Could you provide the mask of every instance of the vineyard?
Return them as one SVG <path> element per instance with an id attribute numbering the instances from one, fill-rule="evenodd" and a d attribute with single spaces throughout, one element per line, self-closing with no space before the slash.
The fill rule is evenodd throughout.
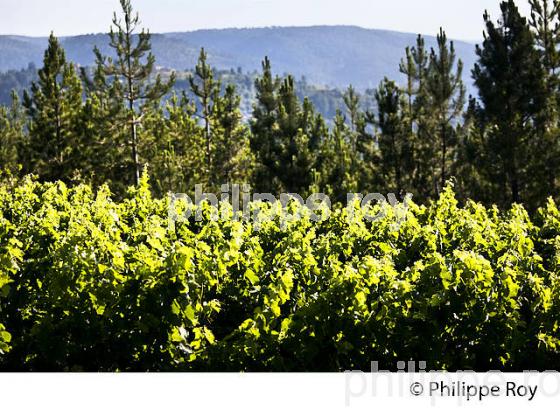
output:
<path id="1" fill-rule="evenodd" d="M 169 199 L 152 199 L 146 177 L 120 201 L 113 200 L 108 187 L 95 191 L 85 184 L 70 188 L 62 183 L 38 183 L 29 178 L 19 182 L 4 182 L 0 188 L 0 370 L 157 371 L 166 370 L 272 371 L 318 371 L 369 370 L 371 360 L 393 371 L 397 360 L 426 360 L 428 369 L 494 369 L 511 370 L 560 368 L 560 277 L 560 212 L 552 200 L 532 217 L 519 205 L 505 212 L 470 202 L 460 207 L 450 186 L 431 206 L 410 205 L 403 223 L 395 226 L 396 214 L 389 206 L 383 219 L 371 223 L 364 215 L 373 209 L 355 209 L 356 217 L 350 222 L 347 208 L 334 209 L 330 218 L 316 222 L 304 217 L 281 226 L 279 208 L 262 204 L 271 219 L 256 229 L 250 221 L 228 218 L 212 221 L 208 208 L 203 221 L 187 220 L 168 225 Z"/>

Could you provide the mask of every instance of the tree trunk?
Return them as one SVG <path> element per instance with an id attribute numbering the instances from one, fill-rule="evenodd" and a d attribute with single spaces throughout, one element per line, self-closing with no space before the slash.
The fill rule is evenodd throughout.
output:
<path id="1" fill-rule="evenodd" d="M 396 193 L 394 193 L 400 195 L 401 187 L 401 180 L 402 176 L 401 176 L 400 153 L 397 149 L 396 138 L 395 134 L 393 132 L 392 137 L 392 144 L 393 158 L 395 170 Z"/>
<path id="2" fill-rule="evenodd" d="M 211 167 L 212 163 L 211 158 L 211 137 L 210 122 L 208 116 L 208 114 L 205 114 L 205 125 L 206 141 L 206 145 L 207 167 L 207 171 L 209 175 L 209 181 L 211 178 Z"/>
<path id="3" fill-rule="evenodd" d="M 58 100 L 55 106 L 56 126 L 56 139 L 55 146 L 56 144 L 55 163 L 55 179 L 61 179 L 64 173 L 63 165 L 63 154 L 62 133 L 62 129 L 60 107 Z"/>
<path id="4" fill-rule="evenodd" d="M 131 151 L 132 156 L 134 184 L 138 186 L 140 179 L 140 168 L 138 152 L 138 142 L 137 127 L 137 123 L 134 112 L 134 98 L 132 97 L 133 87 L 131 78 L 129 77 L 128 81 L 129 95 L 129 105 L 130 127 Z"/>
<path id="5" fill-rule="evenodd" d="M 126 22 L 126 70 L 125 77 L 127 81 L 129 110 L 130 120 L 131 121 L 130 126 L 131 149 L 132 159 L 134 169 L 133 170 L 134 184 L 138 187 L 140 179 L 140 169 L 138 150 L 137 120 L 135 114 L 134 107 L 136 100 L 134 93 L 133 77 L 131 44 L 132 40 L 132 30 L 130 26 L 130 19 L 128 15 L 125 20 Z"/>
<path id="6" fill-rule="evenodd" d="M 212 166 L 211 155 L 211 140 L 210 115 L 209 102 L 205 100 L 204 107 L 204 119 L 205 125 L 206 147 L 206 158 L 207 166 L 208 182 L 211 187 L 213 184 Z"/>
<path id="7" fill-rule="evenodd" d="M 131 117 L 131 131 L 132 153 L 132 158 L 134 169 L 134 184 L 137 185 L 139 184 L 140 178 L 139 162 L 137 142 L 137 130 L 136 121 L 133 114 Z"/>

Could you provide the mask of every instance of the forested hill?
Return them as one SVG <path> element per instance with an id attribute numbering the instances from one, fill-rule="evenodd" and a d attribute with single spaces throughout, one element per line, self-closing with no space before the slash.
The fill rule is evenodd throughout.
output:
<path id="1" fill-rule="evenodd" d="M 292 73 L 297 78 L 304 76 L 310 83 L 342 88 L 352 84 L 359 90 L 376 87 L 384 77 L 399 79 L 398 64 L 403 55 L 405 47 L 415 45 L 416 35 L 389 31 L 366 29 L 349 26 L 315 26 L 311 27 L 300 27 L 204 30 L 180 33 L 154 34 L 152 38 L 153 50 L 159 66 L 181 70 L 190 69 L 195 65 L 200 47 L 205 47 L 209 54 L 209 62 L 218 69 L 240 68 L 249 72 L 259 68 L 264 56 L 269 56 L 277 73 Z M 36 38 L 17 36 L 0 36 L 0 71 L 25 68 L 31 62 L 40 66 L 48 38 Z M 98 46 L 104 53 L 109 54 L 107 37 L 101 34 L 60 38 L 61 42 L 66 51 L 68 59 L 85 66 L 93 64 L 93 47 Z M 465 64 L 464 76 L 466 84 L 470 84 L 470 69 L 475 61 L 474 44 L 456 41 L 455 45 L 457 54 Z M 426 36 L 427 47 L 435 46 L 435 37 Z"/>

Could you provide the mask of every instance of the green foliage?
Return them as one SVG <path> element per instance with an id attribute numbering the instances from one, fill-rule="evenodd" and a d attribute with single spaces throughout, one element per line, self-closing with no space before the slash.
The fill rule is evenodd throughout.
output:
<path id="1" fill-rule="evenodd" d="M 22 113 L 15 99 L 11 108 L 0 108 L 0 167 L 20 176 L 34 172 L 43 181 L 87 182 L 97 187 L 106 183 L 121 198 L 130 184 L 139 182 L 140 170 L 147 166 L 154 179 L 153 192 L 160 197 L 170 191 L 191 193 L 195 184 L 202 184 L 206 191 L 217 193 L 222 185 L 251 183 L 255 192 L 291 192 L 305 195 L 314 191 L 322 191 L 341 203 L 349 192 L 380 192 L 411 193 L 420 204 L 436 199 L 448 180 L 456 181 L 455 189 L 460 200 L 472 199 L 505 207 L 522 202 L 532 214 L 560 185 L 560 137 L 557 46 L 560 42 L 560 8 L 556 0 L 532 0 L 530 22 L 521 16 L 513 0 L 501 2 L 502 16 L 496 24 L 485 14 L 486 36 L 477 50 L 478 61 L 472 73 L 480 98 L 471 97 L 466 113 L 462 61 L 458 59 L 454 45 L 441 29 L 432 48 L 419 34 L 413 47 L 408 47 L 398 70 L 405 76 L 402 86 L 386 77 L 376 89 L 360 94 L 351 85 L 345 92 L 309 85 L 304 77 L 298 82 L 292 75 L 274 76 L 269 59 L 264 59 L 262 73 L 215 69 L 210 63 L 214 56 L 202 49 L 194 69 L 179 73 L 177 82 L 173 71 L 156 66 L 149 31 L 138 31 L 140 21 L 129 0 L 121 0 L 122 20 L 115 14 L 109 35 L 108 56 L 95 49 L 96 67 L 82 69 L 81 83 L 57 39 L 51 35 L 42 70 L 25 100 L 26 116 Z M 328 112 L 326 121 L 319 112 Z"/>
<path id="2" fill-rule="evenodd" d="M 51 33 L 48 46 L 44 56 L 44 64 L 38 73 L 39 78 L 37 82 L 32 82 L 31 93 L 24 92 L 24 104 L 30 121 L 29 128 L 29 140 L 24 152 L 25 158 L 25 172 L 34 173 L 46 181 L 64 180 L 68 181 L 80 167 L 80 154 L 77 148 L 81 143 L 80 138 L 80 120 L 82 100 L 82 85 L 73 65 L 66 61 L 65 53 L 57 38 Z"/>
<path id="3" fill-rule="evenodd" d="M 229 83 L 225 89 L 224 93 L 217 99 L 213 131 L 215 135 L 216 146 L 213 170 L 216 179 L 222 183 L 235 183 L 239 184 L 250 181 L 254 159 L 250 149 L 249 127 L 243 121 L 242 113 L 240 109 L 241 99 L 238 95 L 235 85 Z"/>
<path id="4" fill-rule="evenodd" d="M 365 216 L 377 214 L 379 208 L 336 209 L 329 218 L 315 223 L 303 212 L 303 218 L 285 221 L 279 205 L 253 203 L 265 218 L 258 225 L 247 220 L 234 220 L 230 206 L 222 203 L 222 213 L 230 217 L 213 220 L 208 205 L 203 204 L 203 220 L 179 219 L 174 226 L 168 224 L 169 199 L 153 199 L 145 175 L 121 202 L 114 202 L 107 187 L 95 192 L 87 184 L 69 188 L 62 183 L 39 184 L 28 178 L 19 183 L 4 183 L 0 188 L 0 368 L 4 370 L 219 370 L 334 371 L 369 368 L 372 359 L 391 369 L 397 360 L 426 360 L 430 369 L 520 370 L 527 368 L 547 369 L 560 367 L 559 297 L 560 212 L 552 200 L 531 220 L 521 205 L 504 212 L 471 202 L 460 208 L 450 187 L 429 207 L 411 204 L 408 210 L 383 205 L 384 217 L 374 222 Z M 176 202 L 178 215 L 187 204 Z M 294 201 L 289 211 L 299 211 L 299 205 Z"/>
<path id="5" fill-rule="evenodd" d="M 129 0 L 121 0 L 124 22 L 115 15 L 109 37 L 113 58 L 95 49 L 96 67 L 79 75 L 52 34 L 38 78 L 24 98 L 24 113 L 14 92 L 11 107 L 0 107 L 0 168 L 4 171 L 0 185 L 0 370 L 45 370 L 132 371 L 136 370 L 333 371 L 368 368 L 372 359 L 389 369 L 399 360 L 426 360 L 430 369 L 518 370 L 560 368 L 560 212 L 551 198 L 541 210 L 538 205 L 559 186 L 558 49 L 560 8 L 556 0 L 531 0 L 531 22 L 522 17 L 513 0 L 503 1 L 498 24 L 485 15 L 486 31 L 473 74 L 480 98 L 472 98 L 463 122 L 465 91 L 462 81 L 462 64 L 442 29 L 437 38 L 437 47 L 428 50 L 421 35 L 407 51 L 399 70 L 407 78 L 404 87 L 386 78 L 368 98 L 350 87 L 344 92 L 317 89 L 291 76 L 275 77 L 266 57 L 261 75 L 215 71 L 203 49 L 193 72 L 180 79 L 183 88 L 169 96 L 176 75 L 156 68 L 149 31 L 136 31 L 139 21 Z M 279 204 L 250 203 L 260 221 L 237 220 L 228 204 L 222 204 L 218 222 L 207 204 L 200 205 L 204 220 L 191 218 L 169 225 L 169 206 L 181 212 L 187 205 L 160 198 L 170 191 L 190 193 L 197 182 L 215 193 L 221 184 L 252 182 L 255 192 L 307 194 L 318 190 L 343 203 L 350 192 L 410 192 L 424 205 L 335 208 L 330 217 L 315 223 L 296 201 L 283 211 Z M 254 97 L 250 124 L 245 124 L 241 97 Z M 312 101 L 315 95 L 335 117 L 326 123 Z M 22 163 L 24 172 L 38 175 L 14 180 Z M 302 213 L 302 219 L 286 220 L 285 212 Z M 140 174 L 141 167 L 149 168 L 153 183 Z M 385 216 L 374 222 L 367 216 L 382 211 Z M 449 178 L 457 178 L 456 188 L 444 187 Z M 485 207 L 469 197 L 500 206 Z M 373 95 L 375 112 L 366 109 Z M 232 79 L 245 85 L 236 89 Z"/>
<path id="6" fill-rule="evenodd" d="M 462 81 L 463 62 L 457 59 L 453 42 L 448 42 L 445 32 L 441 28 L 437 38 L 437 48 L 432 48 L 428 53 L 423 36 L 418 36 L 416 46 L 406 49 L 406 54 L 400 65 L 400 72 L 406 76 L 406 86 L 402 89 L 397 88 L 394 83 L 388 80 L 383 81 L 375 94 L 378 105 L 378 117 L 375 122 L 379 128 L 380 133 L 379 137 L 383 152 L 382 159 L 389 186 L 410 192 L 421 198 L 434 198 L 441 192 L 446 182 L 455 175 L 457 137 L 461 129 L 460 124 L 465 102 L 465 88 Z"/>
<path id="7" fill-rule="evenodd" d="M 411 133 L 407 126 L 405 102 L 403 92 L 393 81 L 386 79 L 379 85 L 375 95 L 378 110 L 374 122 L 379 130 L 378 142 L 381 160 L 381 171 L 385 178 L 385 186 L 388 191 L 400 193 L 410 186 L 410 178 L 413 172 L 414 145 L 411 139 Z"/>
<path id="8" fill-rule="evenodd" d="M 25 142 L 25 115 L 22 108 L 17 94 L 13 91 L 12 96 L 12 102 L 10 107 L 6 107 L 0 106 L 0 171 L 7 171 L 13 174 L 17 174 L 20 169 L 22 160 L 21 155 Z"/>
<path id="9" fill-rule="evenodd" d="M 557 0 L 529 0 L 531 11 L 530 25 L 534 32 L 536 41 L 540 51 L 543 64 L 543 66 L 550 75 L 549 81 L 549 85 L 553 87 L 558 85 L 558 75 L 557 71 L 560 66 L 560 54 L 557 48 L 560 38 L 560 2 Z"/>
<path id="10" fill-rule="evenodd" d="M 255 189 L 260 192 L 278 193 L 283 192 L 305 195 L 316 182 L 314 176 L 319 167 L 318 160 L 318 152 L 327 132 L 323 118 L 318 114 L 309 99 L 305 98 L 301 101 L 298 97 L 295 88 L 295 79 L 291 76 L 282 79 L 273 76 L 270 61 L 266 57 L 262 64 L 263 73 L 255 82 L 257 94 L 251 121 L 251 148 L 255 156 L 256 164 L 253 176 Z"/>
<path id="11" fill-rule="evenodd" d="M 33 63 L 29 63 L 27 68 L 19 70 L 9 70 L 4 72 L 0 72 L 0 105 L 9 105 L 12 100 L 12 95 L 14 91 L 19 95 L 23 94 L 24 90 L 30 86 L 32 82 L 37 80 L 37 68 Z"/>
<path id="12" fill-rule="evenodd" d="M 110 40 L 109 46 L 114 50 L 115 58 L 103 56 L 99 49 L 95 48 L 97 81 L 88 81 L 93 92 L 119 109 L 101 112 L 112 117 L 105 117 L 105 121 L 109 121 L 114 126 L 123 127 L 128 131 L 123 143 L 129 150 L 129 156 L 130 160 L 120 166 L 129 169 L 129 180 L 125 175 L 121 175 L 121 180 L 125 182 L 131 181 L 138 185 L 142 166 L 147 162 L 141 152 L 143 143 L 140 130 L 144 117 L 149 116 L 158 107 L 162 97 L 170 91 L 175 78 L 173 73 L 168 81 L 164 81 L 158 73 L 152 81 L 148 81 L 155 70 L 155 58 L 151 51 L 151 36 L 149 32 L 143 29 L 137 33 L 140 22 L 138 14 L 134 12 L 130 0 L 120 0 L 123 22 L 115 12 L 109 36 Z M 113 142 L 113 147 L 119 147 L 123 142 L 118 140 Z"/>
<path id="13" fill-rule="evenodd" d="M 266 57 L 262 63 L 262 75 L 255 80 L 256 97 L 257 101 L 253 108 L 251 127 L 251 149 L 255 154 L 257 164 L 254 175 L 255 180 L 254 185 L 258 192 L 271 192 L 276 190 L 279 184 L 274 178 L 274 169 L 276 165 L 275 151 L 276 139 L 274 134 L 274 130 L 276 122 L 276 112 L 278 108 L 277 92 L 280 86 L 280 79 L 273 76 L 270 60 Z"/>
<path id="14" fill-rule="evenodd" d="M 201 49 L 199 58 L 194 73 L 189 79 L 190 86 L 191 90 L 198 100 L 198 105 L 201 107 L 199 117 L 203 123 L 204 131 L 204 151 L 205 165 L 203 169 L 204 178 L 198 182 L 205 182 L 208 187 L 215 185 L 214 179 L 218 176 L 213 173 L 213 154 L 216 149 L 216 144 L 214 140 L 212 121 L 221 86 L 219 82 L 215 80 L 213 69 L 207 62 L 207 54 L 204 49 Z"/>
<path id="15" fill-rule="evenodd" d="M 156 194 L 162 196 L 170 192 L 177 192 L 190 193 L 194 189 L 193 181 L 203 182 L 205 176 L 204 135 L 203 128 L 199 126 L 198 120 L 195 116 L 196 109 L 184 91 L 181 95 L 173 94 L 162 108 L 158 109 L 154 114 L 146 118 L 145 123 L 146 128 L 151 130 L 149 137 L 144 140 L 143 151 L 149 160 L 149 169 L 153 179 L 153 188 Z"/>
<path id="16" fill-rule="evenodd" d="M 359 174 L 356 164 L 356 134 L 352 132 L 347 123 L 344 115 L 339 110 L 335 117 L 332 131 L 328 133 L 326 139 L 321 145 L 318 161 L 320 164 L 320 177 L 318 183 L 318 190 L 328 195 L 333 200 L 339 202 L 345 201 L 348 193 L 356 192 L 358 184 Z"/>
<path id="17" fill-rule="evenodd" d="M 447 37 L 442 28 L 437 37 L 438 49 L 431 49 L 424 87 L 425 94 L 423 101 L 426 105 L 424 108 L 426 115 L 425 127 L 424 131 L 429 131 L 436 136 L 435 140 L 429 142 L 429 150 L 433 155 L 436 163 L 432 166 L 436 181 L 436 192 L 440 192 L 451 175 L 454 161 L 458 135 L 460 128 L 457 123 L 461 118 L 465 103 L 466 90 L 462 81 L 463 62 L 457 59 L 453 41 L 448 43 Z"/>
<path id="18" fill-rule="evenodd" d="M 220 81 L 215 78 L 215 70 L 207 63 L 207 54 L 202 48 L 194 73 L 189 78 L 190 89 L 196 100 L 194 114 L 200 122 L 204 139 L 198 146 L 191 147 L 199 150 L 198 155 L 204 158 L 199 167 L 200 177 L 195 181 L 208 189 L 218 191 L 220 185 L 233 182 L 239 184 L 247 182 L 250 176 L 251 158 L 249 143 L 248 127 L 242 122 L 242 115 L 240 109 L 241 100 L 233 84 L 228 84 L 223 91 Z"/>
<path id="19" fill-rule="evenodd" d="M 492 21 L 489 15 L 485 13 L 486 35 L 483 44 L 477 47 L 478 62 L 473 71 L 473 77 L 479 92 L 479 103 L 471 105 L 479 130 L 471 141 L 474 150 L 478 150 L 477 165 L 491 186 L 486 195 L 489 200 L 500 205 L 525 202 L 531 209 L 535 209 L 547 195 L 554 191 L 554 182 L 547 158 L 556 153 L 556 135 L 551 138 L 544 132 L 547 127 L 542 115 L 546 110 L 547 94 L 554 92 L 546 88 L 546 76 L 538 50 L 534 47 L 535 39 L 528 23 L 521 15 L 513 0 L 501 2 L 501 18 L 497 24 Z"/>

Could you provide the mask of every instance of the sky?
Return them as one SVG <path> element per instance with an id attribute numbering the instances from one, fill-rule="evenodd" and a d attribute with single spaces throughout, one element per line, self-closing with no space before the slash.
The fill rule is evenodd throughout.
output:
<path id="1" fill-rule="evenodd" d="M 441 26 L 452 39 L 477 40 L 482 38 L 483 26 L 482 17 L 484 10 L 488 10 L 495 20 L 498 16 L 500 0 L 133 0 L 133 6 L 139 12 L 143 25 L 154 32 L 188 31 L 209 28 L 328 25 L 355 25 L 367 28 L 374 28 L 435 35 Z M 12 34 L 36 36 L 46 36 L 52 31 L 59 36 L 104 32 L 108 31 L 113 11 L 120 7 L 118 0 L 0 0 L 0 34 Z M 529 9 L 525 0 L 517 0 L 518 5 L 524 13 Z"/>

